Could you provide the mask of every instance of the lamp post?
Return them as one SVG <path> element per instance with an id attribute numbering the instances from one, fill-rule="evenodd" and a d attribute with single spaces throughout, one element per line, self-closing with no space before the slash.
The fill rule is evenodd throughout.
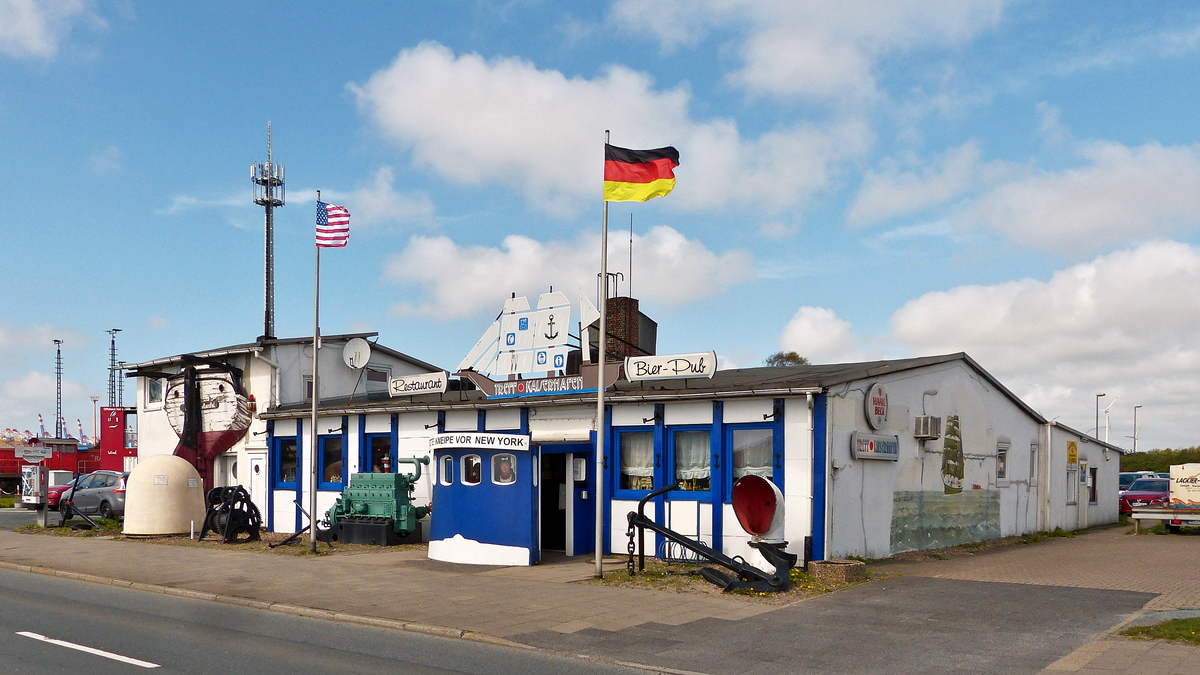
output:
<path id="1" fill-rule="evenodd" d="M 1097 440 L 1099 440 L 1098 434 L 1099 426 L 1099 414 L 1100 410 L 1099 406 L 1100 398 L 1101 398 L 1107 395 L 1104 393 L 1097 393 L 1095 399 L 1096 403 L 1095 408 L 1096 409 L 1095 422 L 1096 422 L 1094 435 Z"/>
<path id="2" fill-rule="evenodd" d="M 99 396 L 90 396 L 93 403 L 94 412 L 93 417 L 93 445 L 98 445 L 98 406 Z"/>
<path id="3" fill-rule="evenodd" d="M 1132 452 L 1137 453 L 1137 448 L 1138 429 L 1137 424 L 1137 411 L 1142 405 L 1138 404 L 1133 406 L 1133 424 L 1132 447 Z"/>

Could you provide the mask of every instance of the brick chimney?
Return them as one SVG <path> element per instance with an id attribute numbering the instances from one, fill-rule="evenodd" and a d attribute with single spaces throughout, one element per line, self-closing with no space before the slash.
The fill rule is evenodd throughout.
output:
<path id="1" fill-rule="evenodd" d="M 609 333 L 607 345 L 607 354 L 610 359 L 623 359 L 627 357 L 641 355 L 639 348 L 639 302 L 636 298 L 624 297 L 614 297 L 607 299 L 607 329 Z"/>

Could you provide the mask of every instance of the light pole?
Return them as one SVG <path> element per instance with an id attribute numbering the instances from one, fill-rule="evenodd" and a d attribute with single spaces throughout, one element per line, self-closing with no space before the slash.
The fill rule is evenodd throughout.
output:
<path id="1" fill-rule="evenodd" d="M 1099 414 L 1100 410 L 1099 406 L 1100 398 L 1101 398 L 1107 395 L 1104 393 L 1097 393 L 1095 399 L 1096 403 L 1095 407 L 1096 411 L 1095 422 L 1095 438 L 1099 440 L 1098 434 L 1099 426 Z"/>
<path id="2" fill-rule="evenodd" d="M 93 403 L 94 412 L 93 417 L 93 437 L 92 439 L 93 445 L 98 445 L 98 406 L 99 396 L 90 396 Z"/>
<path id="3" fill-rule="evenodd" d="M 1137 424 L 1137 411 L 1142 405 L 1138 404 L 1133 406 L 1133 424 L 1132 447 L 1132 452 L 1137 453 L 1137 448 L 1138 429 Z"/>

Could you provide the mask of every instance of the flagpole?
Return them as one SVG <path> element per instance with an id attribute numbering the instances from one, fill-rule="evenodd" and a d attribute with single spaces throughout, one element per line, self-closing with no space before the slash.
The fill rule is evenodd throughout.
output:
<path id="1" fill-rule="evenodd" d="M 603 565 L 604 483 L 605 413 L 604 395 L 605 391 L 606 331 L 607 280 L 608 202 L 605 198 L 603 208 L 601 248 L 601 296 L 599 300 L 599 350 L 597 370 L 596 454 L 595 461 L 596 486 L 595 491 L 595 578 L 603 578 Z M 605 130 L 605 145 L 609 144 L 610 132 Z"/>
<path id="2" fill-rule="evenodd" d="M 310 444 L 311 452 L 310 493 L 309 506 L 310 552 L 315 553 L 317 549 L 317 528 L 316 523 L 317 503 L 319 435 L 317 430 L 319 397 L 319 346 L 320 342 L 319 319 L 319 289 L 320 245 L 315 244 L 314 307 L 312 398 Z M 320 191 L 317 190 L 317 202 L 320 203 Z"/>

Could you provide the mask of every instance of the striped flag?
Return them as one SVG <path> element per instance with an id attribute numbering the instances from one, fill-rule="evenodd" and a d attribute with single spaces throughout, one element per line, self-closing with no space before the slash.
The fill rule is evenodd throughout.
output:
<path id="1" fill-rule="evenodd" d="M 679 152 L 672 146 L 648 150 L 633 150 L 605 144 L 604 181 L 604 200 L 609 201 L 632 201 L 643 202 L 655 197 L 664 196 L 672 191 L 675 185 L 674 168 L 679 166 Z"/>
<path id="2" fill-rule="evenodd" d="M 350 212 L 343 206 L 333 205 L 318 201 L 316 211 L 316 246 L 321 247 L 345 247 L 349 239 Z"/>

